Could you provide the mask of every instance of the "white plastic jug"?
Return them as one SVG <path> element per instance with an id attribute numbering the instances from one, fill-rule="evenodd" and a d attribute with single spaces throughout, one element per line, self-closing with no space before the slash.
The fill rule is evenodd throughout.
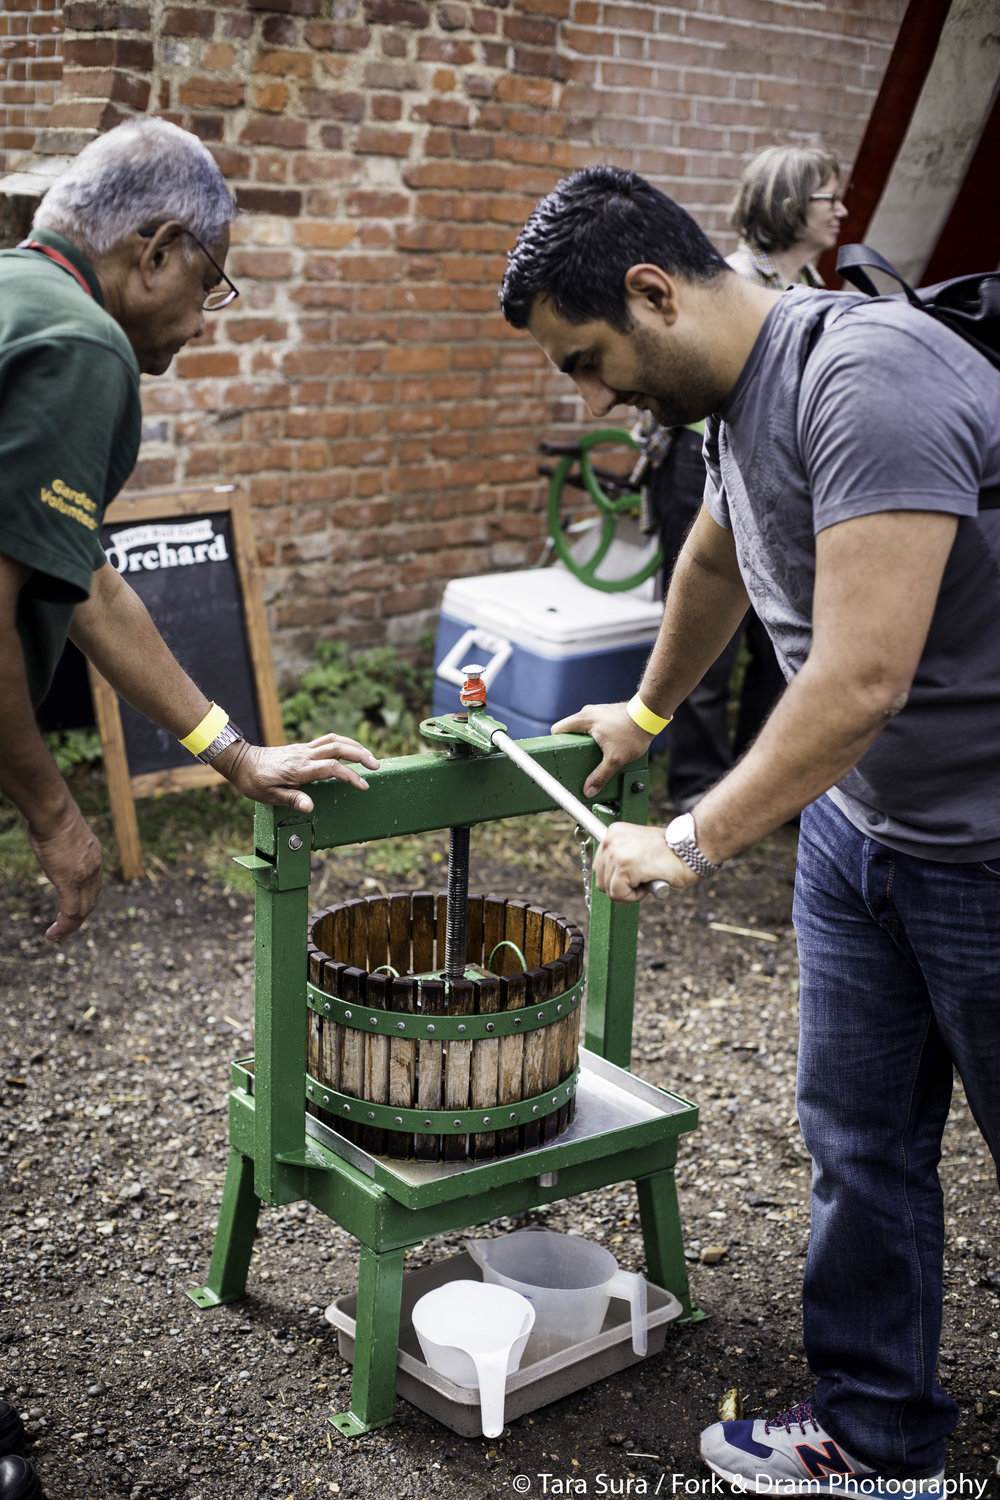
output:
<path id="1" fill-rule="evenodd" d="M 479 1390 L 483 1436 L 500 1436 L 504 1423 L 506 1377 L 517 1370 L 535 1319 L 534 1309 L 524 1297 L 504 1286 L 469 1280 L 452 1280 L 423 1295 L 413 1306 L 412 1323 L 427 1365 L 457 1385 Z"/>
<path id="2" fill-rule="evenodd" d="M 630 1302 L 633 1351 L 642 1358 L 647 1352 L 647 1286 L 640 1274 L 620 1270 L 613 1255 L 601 1246 L 581 1238 L 546 1230 L 528 1229 L 494 1239 L 465 1241 L 467 1252 L 480 1267 L 486 1281 L 516 1291 L 530 1300 L 535 1311 L 535 1324 L 528 1348 L 528 1360 L 534 1362 L 599 1334 L 612 1296 Z"/>

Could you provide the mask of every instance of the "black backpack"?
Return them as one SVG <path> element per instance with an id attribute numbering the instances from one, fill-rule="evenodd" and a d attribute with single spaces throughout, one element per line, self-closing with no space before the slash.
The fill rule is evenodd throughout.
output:
<path id="1" fill-rule="evenodd" d="M 840 248 L 837 259 L 837 271 L 861 291 L 870 296 L 882 295 L 866 273 L 865 267 L 877 269 L 897 281 L 910 304 L 943 322 L 980 352 L 996 369 L 1000 370 L 1000 273 L 981 273 L 959 277 L 928 287 L 915 289 L 877 252 L 864 245 L 848 245 Z M 1000 508 L 1000 485 L 980 491 L 980 508 Z"/>

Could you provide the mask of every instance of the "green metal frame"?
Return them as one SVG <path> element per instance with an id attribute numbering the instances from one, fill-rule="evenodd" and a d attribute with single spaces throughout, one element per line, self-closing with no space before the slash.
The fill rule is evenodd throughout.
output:
<path id="1" fill-rule="evenodd" d="M 207 1283 L 188 1294 L 203 1309 L 244 1296 L 260 1207 L 307 1199 L 361 1242 L 351 1409 L 330 1419 L 343 1434 L 357 1434 L 393 1420 L 404 1252 L 434 1235 L 469 1227 L 624 1180 L 636 1180 L 648 1276 L 679 1298 L 685 1318 L 701 1317 L 690 1300 L 674 1176 L 678 1136 L 697 1125 L 697 1108 L 677 1095 L 668 1095 L 671 1112 L 587 1138 L 552 1143 L 537 1150 L 411 1183 L 376 1158 L 371 1176 L 306 1132 L 306 951 L 312 852 L 321 849 L 535 813 L 553 808 L 552 800 L 501 754 L 430 754 L 385 761 L 362 794 L 336 781 L 312 785 L 313 815 L 258 805 L 255 816 L 255 854 L 243 860 L 255 879 L 255 1057 L 234 1064 L 229 1103 L 230 1158 Z M 598 1058 L 626 1071 L 630 1063 L 638 909 L 613 904 L 595 887 L 591 896 L 585 1047 Z M 558 736 L 521 742 L 528 753 L 576 796 L 601 757 L 590 737 Z M 603 792 L 608 815 L 644 824 L 649 803 L 644 762 L 622 771 Z"/>

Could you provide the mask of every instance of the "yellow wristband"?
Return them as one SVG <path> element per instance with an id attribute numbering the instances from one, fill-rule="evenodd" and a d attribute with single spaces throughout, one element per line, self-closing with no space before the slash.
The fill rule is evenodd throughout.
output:
<path id="1" fill-rule="evenodd" d="M 229 716 L 226 710 L 213 703 L 209 711 L 200 723 L 185 737 L 178 742 L 195 756 L 201 754 L 217 737 L 221 731 L 229 722 Z"/>
<path id="2" fill-rule="evenodd" d="M 664 729 L 671 721 L 670 717 L 661 717 L 648 708 L 636 693 L 626 706 L 629 715 L 635 723 L 645 731 L 655 735 Z"/>

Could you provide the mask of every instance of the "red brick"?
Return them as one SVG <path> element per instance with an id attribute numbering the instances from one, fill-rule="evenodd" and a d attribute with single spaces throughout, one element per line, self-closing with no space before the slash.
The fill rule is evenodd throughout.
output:
<path id="1" fill-rule="evenodd" d="M 191 7 L 168 8 L 163 16 L 162 31 L 164 36 L 194 36 L 204 38 L 212 36 L 214 31 L 215 15 L 209 6 Z"/>
<path id="2" fill-rule="evenodd" d="M 194 77 L 181 84 L 178 91 L 180 103 L 197 108 L 209 107 L 234 108 L 244 104 L 245 88 L 244 83 L 237 81 L 229 81 L 207 77 Z"/>
<path id="3" fill-rule="evenodd" d="M 307 53 L 283 49 L 265 49 L 258 51 L 253 63 L 253 71 L 277 75 L 283 78 L 288 77 L 311 78 L 314 70 L 313 60 Z"/>

